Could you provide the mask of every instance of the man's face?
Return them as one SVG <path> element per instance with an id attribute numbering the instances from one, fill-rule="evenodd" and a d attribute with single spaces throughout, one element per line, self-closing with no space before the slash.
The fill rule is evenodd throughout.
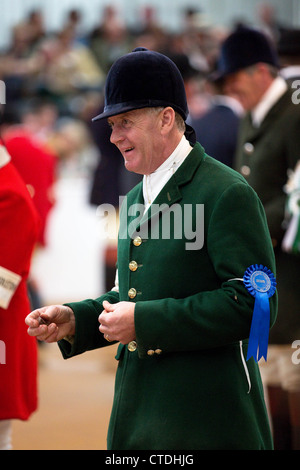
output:
<path id="1" fill-rule="evenodd" d="M 259 102 L 265 91 L 265 89 L 261 77 L 260 71 L 254 67 L 250 69 L 244 69 L 230 75 L 226 78 L 226 82 L 225 86 L 227 91 L 238 99 L 246 111 L 252 110 Z"/>
<path id="2" fill-rule="evenodd" d="M 157 112 L 148 108 L 134 110 L 108 118 L 108 123 L 112 129 L 110 141 L 116 145 L 122 154 L 124 159 L 126 169 L 133 172 L 141 174 L 149 174 L 161 165 L 164 160 L 161 149 L 162 137 L 160 132 L 161 112 Z"/>

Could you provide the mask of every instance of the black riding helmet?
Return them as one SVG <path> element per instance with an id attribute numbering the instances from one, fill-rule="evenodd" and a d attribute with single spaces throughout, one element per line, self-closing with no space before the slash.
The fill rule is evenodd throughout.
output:
<path id="1" fill-rule="evenodd" d="M 189 115 L 183 78 L 178 68 L 173 61 L 163 54 L 140 47 L 138 47 L 131 52 L 119 58 L 112 66 L 107 76 L 105 87 L 105 100 L 104 109 L 102 113 L 92 119 L 96 121 L 133 110 L 148 107 L 170 106 L 181 115 L 185 122 Z M 196 140 L 191 137 L 193 131 L 191 127 L 186 125 L 187 129 L 186 135 L 189 140 Z"/>

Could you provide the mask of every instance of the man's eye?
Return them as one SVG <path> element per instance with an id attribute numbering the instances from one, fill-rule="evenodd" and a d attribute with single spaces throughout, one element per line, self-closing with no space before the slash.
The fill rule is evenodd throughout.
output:
<path id="1" fill-rule="evenodd" d="M 122 123 L 123 127 L 128 127 L 130 125 L 130 121 L 127 119 L 123 119 Z"/>

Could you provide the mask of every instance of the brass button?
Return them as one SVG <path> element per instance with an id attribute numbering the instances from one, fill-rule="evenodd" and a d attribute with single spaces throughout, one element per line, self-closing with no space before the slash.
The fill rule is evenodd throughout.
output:
<path id="1" fill-rule="evenodd" d="M 249 176 L 251 172 L 250 167 L 246 165 L 243 165 L 241 168 L 241 172 L 243 176 Z"/>
<path id="2" fill-rule="evenodd" d="M 136 271 L 138 267 L 138 266 L 137 262 L 133 260 L 133 262 L 132 260 L 129 264 L 129 269 L 132 271 Z"/>
<path id="3" fill-rule="evenodd" d="M 128 292 L 129 299 L 130 298 L 132 299 L 136 297 L 137 293 L 136 289 L 132 288 L 130 288 Z"/>
<path id="4" fill-rule="evenodd" d="M 128 343 L 128 349 L 130 352 L 134 352 L 137 348 L 137 344 L 136 341 L 130 341 L 132 342 Z"/>
<path id="5" fill-rule="evenodd" d="M 253 153 L 254 149 L 254 147 L 252 143 L 248 142 L 244 144 L 244 151 L 249 155 Z"/>
<path id="6" fill-rule="evenodd" d="M 154 353 L 154 350 L 150 349 L 147 351 L 147 355 L 151 356 L 154 355 L 155 351 Z"/>
<path id="7" fill-rule="evenodd" d="M 135 246 L 140 246 L 142 244 L 142 240 L 140 236 L 138 236 L 134 238 L 133 243 Z"/>
<path id="8" fill-rule="evenodd" d="M 159 355 L 163 352 L 162 351 L 161 349 L 157 349 L 153 352 L 155 352 L 155 354 Z"/>

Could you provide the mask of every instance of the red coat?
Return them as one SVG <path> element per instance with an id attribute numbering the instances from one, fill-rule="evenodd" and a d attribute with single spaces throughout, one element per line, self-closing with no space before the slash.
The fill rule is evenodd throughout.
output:
<path id="1" fill-rule="evenodd" d="M 37 348 L 36 339 L 28 335 L 24 319 L 30 310 L 29 300 L 27 294 L 26 282 L 29 271 L 32 252 L 38 237 L 39 230 L 38 217 L 27 188 L 11 162 L 6 163 L 3 167 L 5 149 L 0 145 L 0 300 L 1 304 L 0 311 L 0 339 L 1 343 L 0 358 L 0 419 L 10 419 L 15 418 L 26 420 L 37 407 Z M 20 276 L 20 282 L 11 299 L 7 308 L 4 304 L 5 296 L 8 291 L 7 286 L 11 286 L 5 277 L 9 275 L 5 269 Z"/>
<path id="2" fill-rule="evenodd" d="M 40 226 L 39 242 L 42 246 L 46 244 L 45 233 L 48 215 L 54 203 L 53 186 L 55 182 L 56 168 L 56 156 L 53 154 L 44 146 L 24 129 L 20 126 L 15 126 L 10 129 L 5 136 L 5 144 L 12 161 L 21 176 L 25 182 L 32 196 L 32 199 L 39 214 L 41 223 Z"/>

